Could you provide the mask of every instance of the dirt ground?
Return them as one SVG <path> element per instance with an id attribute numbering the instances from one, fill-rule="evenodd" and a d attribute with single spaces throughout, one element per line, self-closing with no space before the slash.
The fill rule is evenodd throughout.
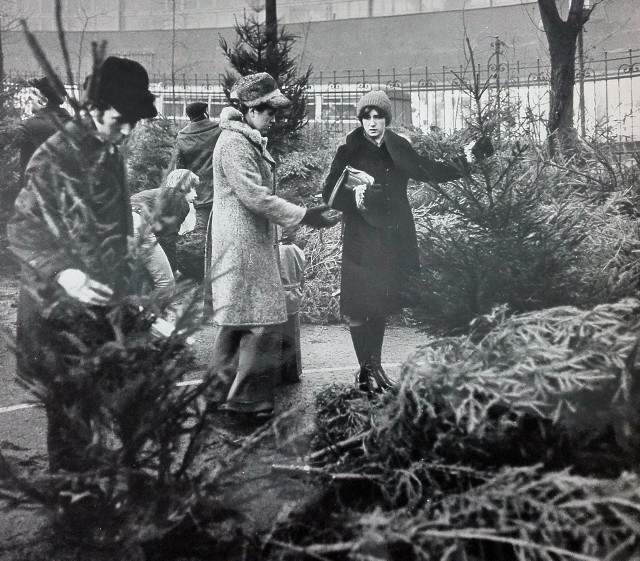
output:
<path id="1" fill-rule="evenodd" d="M 278 387 L 276 414 L 294 410 L 298 435 L 297 439 L 287 439 L 287 445 L 278 446 L 278 438 L 270 439 L 268 445 L 258 446 L 252 469 L 256 475 L 255 482 L 249 487 L 229 489 L 227 499 L 239 509 L 245 517 L 248 529 L 260 533 L 267 531 L 277 519 L 314 491 L 314 486 L 306 482 L 275 474 L 272 469 L 273 464 L 303 464 L 306 451 L 304 434 L 312 427 L 314 397 L 318 391 L 332 384 L 351 384 L 356 364 L 348 330 L 345 326 L 320 326 L 302 325 L 303 378 L 300 383 Z M 0 447 L 15 460 L 22 469 L 40 471 L 46 468 L 45 434 L 46 426 L 43 412 L 28 392 L 14 381 L 15 360 L 7 342 L 3 340 L 0 350 Z M 0 561 L 16 561 L 24 559 L 58 559 L 50 550 L 43 556 L 43 545 L 50 537 L 45 516 L 37 510 L 15 509 L 0 511 Z M 397 376 L 402 363 L 427 337 L 411 328 L 401 327 L 388 329 L 383 355 L 385 366 L 391 376 Z M 12 333 L 15 329 L 16 300 L 18 283 L 16 277 L 0 278 L 0 319 L 5 332 Z M 213 327 L 204 327 L 196 336 L 195 347 L 198 365 L 191 376 L 196 380 L 202 375 L 208 362 L 213 333 Z M 0 510 L 8 505 L 0 500 Z M 60 560 L 69 558 L 61 553 Z"/>

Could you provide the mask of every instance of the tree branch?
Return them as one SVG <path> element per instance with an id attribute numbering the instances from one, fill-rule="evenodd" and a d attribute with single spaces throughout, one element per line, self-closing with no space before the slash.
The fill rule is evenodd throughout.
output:
<path id="1" fill-rule="evenodd" d="M 557 27 L 561 27 L 564 22 L 561 18 L 557 7 L 556 0 L 538 0 L 538 4 L 544 28 L 547 29 L 547 26 Z"/>
<path id="2" fill-rule="evenodd" d="M 580 29 L 586 24 L 589 19 L 591 14 L 595 8 L 595 5 L 586 9 L 584 5 L 584 0 L 572 0 L 567 21 L 569 24 Z"/>

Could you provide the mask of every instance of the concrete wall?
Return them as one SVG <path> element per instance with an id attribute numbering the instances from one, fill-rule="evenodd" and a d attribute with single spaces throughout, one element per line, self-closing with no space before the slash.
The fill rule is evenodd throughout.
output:
<path id="1" fill-rule="evenodd" d="M 486 61 L 492 52 L 493 37 L 497 35 L 505 42 L 504 55 L 507 60 L 533 64 L 538 58 L 546 61 L 546 40 L 542 31 L 537 7 L 536 3 L 480 9 L 301 23 L 286 25 L 287 29 L 298 36 L 295 50 L 303 65 L 311 64 L 316 74 L 335 70 L 368 71 L 411 68 L 420 73 L 428 66 L 431 72 L 464 64 L 463 46 L 465 30 L 480 61 Z M 152 74 L 171 74 L 172 34 L 170 28 L 144 31 L 94 31 L 88 25 L 85 31 L 69 31 L 68 42 L 74 67 L 80 67 L 83 74 L 90 66 L 90 41 L 105 38 L 109 44 L 109 53 L 132 57 L 143 63 Z M 585 50 L 588 56 L 602 56 L 602 52 L 617 53 L 640 48 L 640 0 L 614 0 L 598 7 L 585 32 Z M 188 79 L 197 74 L 202 80 L 207 74 L 213 79 L 227 67 L 219 45 L 220 36 L 233 41 L 236 35 L 231 27 L 217 29 L 209 28 L 177 30 L 175 45 L 175 68 L 178 75 L 185 74 Z M 39 71 L 20 32 L 4 32 L 5 70 L 18 73 Z M 56 67 L 62 67 L 56 33 L 43 31 L 35 33 Z M 99 0 L 108 8 L 119 0 Z M 153 0 L 158 6 L 169 0 Z"/>

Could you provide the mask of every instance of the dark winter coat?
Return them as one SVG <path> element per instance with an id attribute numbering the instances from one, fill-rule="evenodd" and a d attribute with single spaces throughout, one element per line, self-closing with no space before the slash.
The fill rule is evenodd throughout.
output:
<path id="1" fill-rule="evenodd" d="M 38 147 L 46 140 L 59 130 L 71 117 L 69 113 L 63 108 L 55 105 L 48 105 L 34 112 L 34 115 L 22 121 L 17 125 L 13 142 L 19 149 L 20 153 L 20 185 L 24 187 L 24 175 L 28 162 Z"/>
<path id="2" fill-rule="evenodd" d="M 390 315 L 411 304 L 411 292 L 420 270 L 415 225 L 407 194 L 408 178 L 435 183 L 448 181 L 460 177 L 460 167 L 418 155 L 406 139 L 387 129 L 381 147 L 365 138 L 364 130 L 360 127 L 348 134 L 345 144 L 338 148 L 324 185 L 323 198 L 327 201 L 336 182 L 347 165 L 367 172 L 382 189 L 383 197 L 376 209 L 381 217 L 380 227 L 375 227 L 365 220 L 356 205 L 353 191 L 344 191 L 335 199 L 333 207 L 342 211 L 345 224 L 341 276 L 341 311 L 347 317 L 360 319 Z"/>
<path id="3" fill-rule="evenodd" d="M 85 126 L 72 120 L 40 146 L 30 160 L 25 176 L 26 184 L 16 199 L 15 213 L 8 226 L 8 233 L 11 249 L 22 263 L 22 282 L 18 310 L 17 343 L 22 352 L 18 359 L 26 360 L 31 372 L 38 367 L 41 356 L 42 341 L 47 337 L 47 323 L 43 315 L 44 307 L 51 303 L 48 299 L 52 296 L 57 274 L 68 268 L 80 269 L 94 279 L 110 286 L 118 297 L 126 293 L 129 279 L 129 264 L 127 258 L 128 236 L 133 233 L 130 199 L 122 156 L 110 145 L 103 142 L 96 136 L 93 122 L 89 120 Z"/>
<path id="4" fill-rule="evenodd" d="M 213 151 L 221 131 L 218 125 L 207 119 L 191 122 L 178 132 L 177 141 L 176 169 L 188 169 L 199 176 L 200 182 L 196 189 L 198 197 L 194 203 L 195 207 L 211 206 L 213 199 L 213 176 L 212 165 Z"/>

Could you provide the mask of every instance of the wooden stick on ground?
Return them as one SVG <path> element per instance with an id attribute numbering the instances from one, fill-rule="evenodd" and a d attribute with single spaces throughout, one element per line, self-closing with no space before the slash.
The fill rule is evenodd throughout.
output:
<path id="1" fill-rule="evenodd" d="M 334 480 L 375 480 L 376 476 L 352 473 L 332 473 L 321 468 L 317 468 L 304 464 L 271 464 L 271 470 L 276 473 L 285 473 L 290 474 L 315 475 L 328 477 Z"/>
<path id="2" fill-rule="evenodd" d="M 307 457 L 309 461 L 317 460 L 330 453 L 336 451 L 343 451 L 355 447 L 363 442 L 368 435 L 373 431 L 369 430 L 324 448 L 312 453 Z"/>

